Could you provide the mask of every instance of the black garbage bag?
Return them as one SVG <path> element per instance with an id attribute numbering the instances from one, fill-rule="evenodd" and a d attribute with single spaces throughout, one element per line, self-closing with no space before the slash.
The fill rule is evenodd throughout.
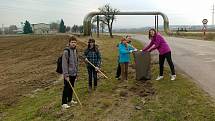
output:
<path id="1" fill-rule="evenodd" d="M 149 52 L 144 52 L 144 53 L 139 51 L 135 51 L 137 52 L 134 52 L 135 65 L 136 71 L 136 80 L 150 80 L 151 78 L 151 70 L 150 66 L 151 67 L 150 65 L 151 57 Z"/>

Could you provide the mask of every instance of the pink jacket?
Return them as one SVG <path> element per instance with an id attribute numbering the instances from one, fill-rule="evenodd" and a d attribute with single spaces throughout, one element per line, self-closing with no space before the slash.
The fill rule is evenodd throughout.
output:
<path id="1" fill-rule="evenodd" d="M 149 51 L 150 52 L 156 49 L 158 50 L 160 55 L 166 54 L 167 52 L 171 52 L 171 50 L 164 38 L 158 33 L 151 39 L 151 40 L 150 44 L 146 47 L 141 50 L 144 51 Z M 154 44 L 155 46 L 152 48 L 151 48 Z"/>

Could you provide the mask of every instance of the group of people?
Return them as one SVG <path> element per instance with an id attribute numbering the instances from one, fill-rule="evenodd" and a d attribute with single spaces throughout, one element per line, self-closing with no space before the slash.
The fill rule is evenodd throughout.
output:
<path id="1" fill-rule="evenodd" d="M 75 81 L 77 80 L 78 72 L 78 56 L 76 47 L 77 43 L 77 39 L 73 36 L 72 35 L 69 39 L 68 47 L 65 48 L 62 57 L 62 67 L 64 79 L 64 86 L 62 98 L 62 108 L 69 108 L 71 103 L 72 104 L 76 104 L 77 102 L 73 100 L 73 91 L 69 84 L 69 82 L 71 83 L 74 88 Z M 163 75 L 164 62 L 166 58 L 171 70 L 171 80 L 175 80 L 176 76 L 173 62 L 172 61 L 170 48 L 164 38 L 154 29 L 150 29 L 149 32 L 149 39 L 151 40 L 150 44 L 141 50 L 140 50 L 143 54 L 144 56 L 144 52 L 150 52 L 156 49 L 158 50 L 159 54 L 159 61 L 160 73 L 156 80 L 160 80 L 164 78 Z M 83 54 L 83 57 L 85 60 L 88 73 L 88 78 L 89 92 L 93 91 L 91 90 L 96 90 L 97 84 L 97 73 L 100 68 L 101 64 L 101 54 L 99 50 L 97 45 L 95 44 L 95 40 L 91 38 L 91 39 L 88 40 L 88 45 Z M 118 49 L 119 56 L 118 57 L 118 65 L 117 69 L 116 78 L 120 79 L 121 80 L 127 80 L 128 78 L 128 65 L 130 61 L 130 53 L 132 53 L 139 50 L 132 46 L 131 41 L 132 40 L 131 36 L 125 36 L 127 37 L 121 39 L 121 42 L 117 45 Z M 91 65 L 93 64 L 94 66 Z"/>
<path id="2" fill-rule="evenodd" d="M 65 108 L 69 108 L 70 106 L 70 104 L 76 104 L 77 102 L 73 100 L 73 91 L 69 83 L 69 81 L 74 88 L 75 81 L 77 80 L 78 72 L 78 55 L 76 47 L 77 43 L 77 39 L 73 36 L 72 35 L 69 39 L 69 42 L 68 47 L 65 48 L 62 57 L 62 67 L 64 79 L 64 85 L 62 99 L 62 107 Z M 88 81 L 89 79 L 89 90 L 91 93 L 92 89 L 96 90 L 97 84 L 97 71 L 99 70 L 101 63 L 101 55 L 98 48 L 95 43 L 95 40 L 93 39 L 89 39 L 87 48 L 86 48 L 84 52 L 83 57 L 87 63 L 88 77 L 89 75 Z M 95 68 L 91 65 L 92 64 L 97 68 Z M 92 63 L 90 64 L 88 63 L 87 62 L 91 62 Z M 93 82 L 91 81 L 94 80 Z"/>

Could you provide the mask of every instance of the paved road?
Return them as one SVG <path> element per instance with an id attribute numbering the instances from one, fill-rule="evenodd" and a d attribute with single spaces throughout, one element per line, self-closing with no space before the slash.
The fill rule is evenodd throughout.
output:
<path id="1" fill-rule="evenodd" d="M 172 50 L 173 58 L 173 60 L 176 66 L 194 79 L 200 86 L 201 87 L 213 97 L 215 98 L 215 42 L 205 41 L 200 40 L 188 39 L 172 37 L 165 37 L 167 40 Z M 141 40 L 141 42 L 149 43 L 147 36 L 141 35 L 132 35 L 132 37 L 138 40 Z"/>

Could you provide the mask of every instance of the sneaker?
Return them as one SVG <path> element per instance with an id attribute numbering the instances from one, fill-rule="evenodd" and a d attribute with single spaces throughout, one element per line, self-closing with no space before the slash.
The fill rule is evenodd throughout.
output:
<path id="1" fill-rule="evenodd" d="M 67 104 L 63 104 L 62 107 L 64 109 L 70 108 L 71 107 Z"/>
<path id="2" fill-rule="evenodd" d="M 164 78 L 164 76 L 159 76 L 155 79 L 158 80 L 160 80 Z"/>
<path id="3" fill-rule="evenodd" d="M 73 100 L 72 99 L 71 104 L 77 104 L 78 102 Z"/>
<path id="4" fill-rule="evenodd" d="M 92 88 L 88 88 L 88 93 L 92 93 Z"/>
<path id="5" fill-rule="evenodd" d="M 172 81 L 176 79 L 176 75 L 171 75 L 171 79 Z"/>
<path id="6" fill-rule="evenodd" d="M 120 77 L 114 77 L 118 80 L 120 80 Z"/>
<path id="7" fill-rule="evenodd" d="M 94 86 L 94 91 L 96 91 L 97 87 L 98 86 Z"/>

